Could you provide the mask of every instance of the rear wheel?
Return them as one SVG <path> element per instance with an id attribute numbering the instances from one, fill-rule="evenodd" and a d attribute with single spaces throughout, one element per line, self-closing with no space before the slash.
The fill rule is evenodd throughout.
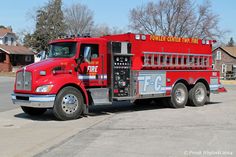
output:
<path id="1" fill-rule="evenodd" d="M 31 116 L 36 116 L 44 114 L 47 110 L 46 108 L 35 108 L 29 107 L 21 106 L 22 110 L 27 114 Z"/>
<path id="2" fill-rule="evenodd" d="M 57 94 L 53 109 L 53 112 L 56 117 L 60 120 L 69 120 L 76 119 L 80 117 L 83 109 L 83 97 L 81 92 L 77 89 L 73 87 L 65 87 Z"/>
<path id="3" fill-rule="evenodd" d="M 206 88 L 204 84 L 200 82 L 198 82 L 191 90 L 190 88 L 189 95 L 189 101 L 190 105 L 195 106 L 202 106 L 206 103 L 208 99 L 207 92 Z"/>
<path id="4" fill-rule="evenodd" d="M 169 99 L 169 103 L 171 107 L 176 108 L 184 108 L 187 103 L 188 99 L 188 91 L 186 87 L 183 83 L 177 83 L 174 87 L 171 94 L 171 98 Z"/>

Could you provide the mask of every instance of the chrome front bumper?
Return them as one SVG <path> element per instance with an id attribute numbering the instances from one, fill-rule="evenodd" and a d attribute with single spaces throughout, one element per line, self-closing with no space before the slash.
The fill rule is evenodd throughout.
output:
<path id="1" fill-rule="evenodd" d="M 15 93 L 11 95 L 12 100 L 13 104 L 15 104 L 21 106 L 37 108 L 53 108 L 55 97 L 56 99 L 56 95 L 37 95 L 23 94 L 19 94 Z"/>

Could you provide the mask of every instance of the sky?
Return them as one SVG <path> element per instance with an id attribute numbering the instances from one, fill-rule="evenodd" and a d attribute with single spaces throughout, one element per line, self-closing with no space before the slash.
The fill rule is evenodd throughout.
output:
<path id="1" fill-rule="evenodd" d="M 129 11 L 133 8 L 140 5 L 144 4 L 150 0 L 88 0 L 63 0 L 64 7 L 69 6 L 73 4 L 79 3 L 87 5 L 89 9 L 93 10 L 94 16 L 94 20 L 96 24 L 105 24 L 112 27 L 117 27 L 121 29 L 127 27 L 129 23 Z M 8 26 L 12 26 L 14 32 L 19 33 L 25 31 L 34 31 L 35 24 L 31 17 L 39 7 L 45 5 L 49 0 L 16 0 L 12 1 L 0 0 L 1 8 L 0 21 L 0 25 Z M 218 14 L 220 19 L 219 24 L 220 28 L 224 30 L 229 31 L 226 36 L 226 43 L 231 36 L 236 40 L 236 22 L 235 18 L 236 12 L 236 0 L 211 0 L 212 9 L 215 14 Z M 204 1 L 202 0 L 194 0 L 200 4 Z M 159 0 L 152 0 L 157 1 Z"/>

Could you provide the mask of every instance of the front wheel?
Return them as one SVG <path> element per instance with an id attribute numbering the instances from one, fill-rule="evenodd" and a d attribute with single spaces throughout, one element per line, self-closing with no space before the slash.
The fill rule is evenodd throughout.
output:
<path id="1" fill-rule="evenodd" d="M 183 83 L 177 83 L 174 87 L 171 94 L 171 98 L 169 99 L 169 103 L 171 107 L 176 108 L 184 108 L 187 103 L 188 99 L 188 91 L 186 87 Z"/>
<path id="2" fill-rule="evenodd" d="M 79 118 L 81 116 L 83 108 L 83 97 L 81 92 L 77 89 L 73 87 L 65 87 L 57 94 L 56 99 L 54 103 L 53 112 L 57 119 L 58 118 L 60 120 L 70 120 Z"/>
<path id="3" fill-rule="evenodd" d="M 43 114 L 48 110 L 45 108 L 35 108 L 29 107 L 21 106 L 22 110 L 27 114 L 31 116 L 38 116 Z"/>

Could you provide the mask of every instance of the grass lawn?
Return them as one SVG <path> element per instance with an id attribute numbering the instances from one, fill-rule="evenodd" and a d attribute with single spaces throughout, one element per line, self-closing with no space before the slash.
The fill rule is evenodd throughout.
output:
<path id="1" fill-rule="evenodd" d="M 17 73 L 13 72 L 0 72 L 0 76 L 6 76 L 11 77 L 15 77 L 15 74 Z"/>

